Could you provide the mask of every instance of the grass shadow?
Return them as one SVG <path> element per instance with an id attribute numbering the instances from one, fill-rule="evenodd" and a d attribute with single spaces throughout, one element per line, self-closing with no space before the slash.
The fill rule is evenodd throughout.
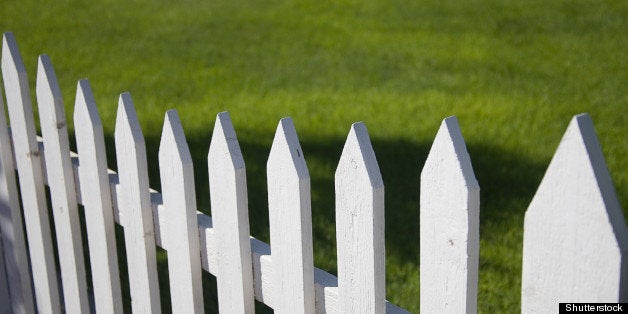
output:
<path id="1" fill-rule="evenodd" d="M 485 144 L 470 143 L 468 147 L 476 177 L 481 187 L 480 229 L 481 234 L 479 308 L 494 310 L 519 307 L 523 216 L 549 161 L 528 160 L 515 152 L 510 152 Z M 432 143 L 419 143 L 402 139 L 387 139 L 373 138 L 372 142 L 385 185 L 386 225 L 386 244 L 388 299 L 411 311 L 418 311 L 418 304 L 400 304 L 396 302 L 396 295 L 415 293 L 418 300 L 419 238 L 419 183 L 420 173 Z M 313 140 L 305 139 L 301 143 L 311 177 L 312 210 L 315 266 L 337 275 L 335 225 L 334 174 L 344 143 L 344 138 Z M 240 145 L 246 163 L 250 226 L 252 235 L 268 243 L 269 235 L 267 200 L 266 163 L 270 149 L 270 143 L 241 137 Z M 188 134 L 188 143 L 194 163 L 197 203 L 198 210 L 210 214 L 210 201 L 206 161 L 211 135 L 209 131 L 204 134 Z M 147 137 L 146 142 L 151 187 L 159 190 L 159 174 L 157 158 L 159 138 Z M 204 275 L 204 289 L 210 289 L 206 298 L 215 298 L 210 303 L 210 308 L 216 309 L 215 295 L 211 295 L 215 289 L 215 279 L 209 273 Z M 108 136 L 107 141 L 110 168 L 115 168 L 113 138 Z M 410 271 L 398 272 L 409 267 Z"/>

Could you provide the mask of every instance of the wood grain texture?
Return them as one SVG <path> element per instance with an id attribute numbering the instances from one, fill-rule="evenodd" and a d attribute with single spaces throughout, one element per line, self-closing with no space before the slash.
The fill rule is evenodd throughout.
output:
<path id="1" fill-rule="evenodd" d="M 74 111 L 74 122 L 77 150 L 80 157 L 78 168 L 81 201 L 84 208 L 91 267 L 95 306 L 96 311 L 100 313 L 122 313 L 122 302 L 112 205 L 107 166 L 103 129 L 91 89 L 88 80 L 80 80 L 77 85 L 76 101 Z"/>
<path id="2" fill-rule="evenodd" d="M 252 268 L 254 283 L 254 291 L 255 299 L 274 308 L 275 289 L 274 278 L 275 271 L 270 245 L 249 236 L 249 244 L 251 248 Z M 218 265 L 219 247 L 217 243 L 217 234 L 214 228 L 212 217 L 197 211 L 196 216 L 200 238 L 200 246 L 201 264 L 203 269 L 216 276 L 220 273 Z M 318 268 L 314 268 L 314 278 L 316 313 L 340 313 L 338 278 Z M 155 244 L 169 251 L 172 245 L 167 236 L 169 222 L 161 193 L 150 189 L 150 196 L 151 208 L 154 219 Z M 108 169 L 107 174 L 110 188 L 114 220 L 122 225 L 125 216 L 124 212 L 120 212 L 120 208 L 124 206 L 124 202 L 121 198 L 124 193 L 117 172 Z M 84 186 L 79 175 L 80 167 L 78 158 L 74 155 L 72 164 L 76 182 L 76 186 Z M 408 313 L 407 311 L 387 301 L 385 302 L 386 313 Z M 84 192 L 77 189 L 77 193 L 83 193 L 77 199 L 81 202 L 90 198 Z M 39 139 L 40 148 L 44 148 L 41 139 Z M 45 160 L 42 160 L 42 164 L 45 169 Z"/>
<path id="3" fill-rule="evenodd" d="M 430 151 L 421 174 L 420 193 L 420 256 L 421 274 L 420 278 L 421 312 L 430 313 L 477 313 L 478 264 L 479 254 L 479 221 L 480 189 L 473 171 L 469 155 L 456 118 L 452 116 L 443 120 Z"/>
<path id="4" fill-rule="evenodd" d="M 384 186 L 379 169 L 366 127 L 363 123 L 353 123 L 341 155 L 335 175 L 336 203 L 336 222 L 338 270 L 339 307 L 341 313 L 385 313 L 385 265 L 384 222 Z"/>
<path id="5" fill-rule="evenodd" d="M 157 270 L 153 215 L 150 198 L 145 144 L 144 139 L 131 98 L 130 94 L 124 92 L 120 97 L 114 134 L 120 187 L 117 192 L 119 200 L 118 207 L 121 213 L 125 235 L 129 278 L 132 302 L 133 313 L 161 313 Z"/>
<path id="6" fill-rule="evenodd" d="M 314 277 L 310 188 L 310 177 L 301 147 L 291 118 L 283 118 L 277 128 L 267 164 L 268 193 L 271 248 L 274 272 L 274 287 L 275 291 L 274 308 L 277 313 L 314 313 L 315 305 Z"/>
<path id="7" fill-rule="evenodd" d="M 41 55 L 38 60 L 36 92 L 39 110 L 40 121 L 45 150 L 46 170 L 51 197 L 52 209 L 55 227 L 58 256 L 61 274 L 65 311 L 72 313 L 85 313 L 89 311 L 89 305 L 80 224 L 74 182 L 74 175 L 72 169 L 65 113 L 61 94 L 53 67 L 47 55 Z"/>
<path id="8" fill-rule="evenodd" d="M 39 311 L 50 313 L 61 313 L 61 308 L 50 226 L 45 194 L 41 155 L 37 141 L 28 80 L 26 71 L 14 37 L 11 33 L 5 33 L 3 37 L 2 52 L 2 72 L 12 133 L 13 144 L 18 174 L 32 270 L 36 300 Z"/>
<path id="9" fill-rule="evenodd" d="M 228 113 L 224 112 L 217 115 L 208 155 L 208 167 L 212 217 L 216 236 L 216 242 L 218 250 L 218 272 L 217 277 L 219 310 L 224 313 L 254 313 L 254 298 L 249 224 L 245 166 L 235 132 Z"/>
<path id="10" fill-rule="evenodd" d="M 166 114 L 159 150 L 159 164 L 163 201 L 168 222 L 166 233 L 169 240 L 168 251 L 168 263 L 170 287 L 173 313 L 204 313 L 201 274 L 201 264 L 199 244 L 199 234 L 196 213 L 196 200 L 192 159 L 179 118 L 175 110 L 170 110 Z"/>

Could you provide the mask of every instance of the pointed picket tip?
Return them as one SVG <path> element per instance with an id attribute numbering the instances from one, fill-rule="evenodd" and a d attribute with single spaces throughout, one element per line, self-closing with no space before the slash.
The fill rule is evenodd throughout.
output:
<path id="1" fill-rule="evenodd" d="M 446 165 L 450 165 L 454 167 L 450 169 L 441 169 L 446 171 L 450 170 L 451 174 L 455 176 L 460 173 L 460 178 L 465 186 L 470 189 L 479 189 L 479 185 L 473 171 L 470 157 L 466 148 L 466 145 L 456 116 L 451 116 L 444 119 L 441 124 L 429 153 L 422 172 L 422 179 L 429 174 L 430 170 L 437 169 Z M 445 164 L 443 160 L 447 161 Z"/>
<path id="2" fill-rule="evenodd" d="M 244 163 L 235 132 L 228 113 L 222 112 L 217 115 L 208 154 L 208 168 L 211 209 L 220 255 L 217 260 L 218 267 L 217 284 L 219 311 L 227 313 L 235 312 L 244 313 L 254 312 L 253 280 L 250 240 L 250 232 L 248 214 L 248 206 L 246 184 L 246 175 Z"/>
<path id="3" fill-rule="evenodd" d="M 245 165 L 244 161 L 237 138 L 229 113 L 225 111 L 220 113 L 217 115 L 210 145 L 208 156 L 208 161 L 210 164 L 210 169 L 214 168 L 211 165 L 214 161 L 224 159 L 224 155 L 228 154 L 233 169 L 244 169 Z"/>
<path id="4" fill-rule="evenodd" d="M 344 146 L 335 175 L 336 179 L 345 177 L 350 180 L 354 180 L 358 175 L 365 174 L 371 187 L 375 188 L 384 187 L 383 182 L 374 151 L 372 147 L 367 128 L 363 122 L 355 122 L 352 126 Z"/>
<path id="5" fill-rule="evenodd" d="M 168 156 L 170 159 L 174 157 L 179 164 L 184 165 L 192 164 L 192 159 L 180 120 L 176 110 L 168 110 L 165 115 L 163 130 L 160 142 L 159 153 L 160 159 Z M 170 160 L 171 164 L 175 162 L 175 160 Z"/>
<path id="6" fill-rule="evenodd" d="M 132 251 L 128 256 L 129 269 L 137 271 L 134 272 L 129 271 L 130 293 L 131 293 L 133 312 L 142 310 L 149 312 L 159 310 L 159 290 L 155 254 L 155 243 L 153 219 L 149 189 L 149 180 L 147 166 L 146 146 L 136 113 L 129 93 L 124 93 L 120 95 L 114 134 L 119 183 L 122 189 L 121 197 L 123 201 L 119 208 L 125 230 L 125 240 L 127 251 Z"/>
<path id="7" fill-rule="evenodd" d="M 2 66 L 3 72 L 10 70 L 15 73 L 19 75 L 26 75 L 26 70 L 16 41 L 14 36 L 12 32 L 6 32 L 3 34 L 2 55 Z M 7 80 L 6 76 L 4 79 Z"/>
<path id="8" fill-rule="evenodd" d="M 54 69 L 49 57 L 43 53 L 38 59 L 38 65 L 36 91 L 37 98 L 41 113 L 42 118 L 39 119 L 42 123 L 47 122 L 52 123 L 58 130 L 66 126 L 65 115 L 61 91 L 58 82 Z"/>
<path id="9" fill-rule="evenodd" d="M 591 117 L 586 113 L 582 113 L 573 117 L 566 133 L 575 133 L 575 140 L 582 143 L 590 161 L 590 165 L 598 185 L 591 187 L 600 193 L 610 219 L 611 223 L 620 223 L 614 227 L 616 231 L 622 231 L 617 233 L 617 235 L 624 234 L 624 248 L 628 249 L 628 236 L 624 220 L 623 211 L 616 195 L 615 189 L 607 167 L 599 141 L 597 137 Z M 576 127 L 578 131 L 570 130 Z"/>
<path id="10" fill-rule="evenodd" d="M 572 190 L 564 189 L 564 192 L 576 196 L 580 195 L 595 196 L 595 205 L 591 208 L 581 208 L 588 211 L 598 209 L 600 215 L 607 215 L 617 238 L 624 249 L 628 249 L 628 232 L 625 225 L 623 213 L 614 188 L 592 121 L 589 115 L 584 112 L 573 117 L 560 143 L 534 198 L 548 192 L 557 190 L 556 183 L 561 183 L 564 187 L 568 182 Z M 534 199 L 527 211 L 530 212 L 546 210 L 545 206 L 532 206 L 537 204 Z M 583 206 L 575 206 L 562 205 L 565 210 L 573 211 Z M 560 200 L 556 197 L 556 203 L 563 203 L 569 196 L 565 193 Z"/>
<path id="11" fill-rule="evenodd" d="M 292 168 L 300 180 L 307 179 L 309 178 L 309 174 L 303 152 L 300 146 L 299 140 L 292 119 L 289 117 L 285 117 L 280 120 L 277 128 L 267 163 L 267 168 L 271 168 L 276 167 L 283 170 L 288 165 Z"/>
<path id="12" fill-rule="evenodd" d="M 114 133 L 115 137 L 122 136 L 122 134 L 129 134 L 134 144 L 144 144 L 144 138 L 131 97 L 130 93 L 126 92 L 120 95 L 117 113 L 116 122 Z"/>
<path id="13" fill-rule="evenodd" d="M 479 225 L 480 189 L 472 168 L 471 162 L 456 116 L 451 116 L 442 121 L 421 173 L 420 190 L 420 253 L 421 275 L 420 279 L 421 291 L 421 312 L 435 313 L 446 311 L 473 313 L 477 311 L 477 293 L 479 250 Z"/>
<path id="14" fill-rule="evenodd" d="M 75 127 L 79 128 L 79 123 L 88 123 L 92 129 L 96 127 L 102 128 L 102 123 L 97 108 L 91 87 L 88 79 L 82 79 L 78 81 L 77 86 L 76 98 L 74 112 Z"/>
<path id="15" fill-rule="evenodd" d="M 168 261 L 170 286 L 175 288 L 172 292 L 171 296 L 173 308 L 186 313 L 202 313 L 203 311 L 200 264 L 198 231 L 197 227 L 195 193 L 192 160 L 181 123 L 176 110 L 168 110 L 165 115 L 163 128 L 158 155 L 162 191 L 163 203 L 167 210 L 166 216 L 169 222 L 168 226 L 163 230 L 173 245 L 168 247 L 169 255 Z"/>
<path id="16" fill-rule="evenodd" d="M 111 210 L 112 206 L 111 194 L 107 171 L 106 151 L 104 142 L 103 129 L 89 81 L 81 78 L 77 83 L 74 112 L 73 116 L 75 129 L 77 153 L 79 154 L 79 173 L 82 202 L 85 212 L 85 222 L 91 267 L 93 290 L 95 296 L 95 307 L 97 312 L 110 312 L 117 313 L 122 312 L 122 302 L 115 237 L 114 230 L 114 214 Z"/>
<path id="17" fill-rule="evenodd" d="M 1 58 L 2 78 L 4 83 L 6 100 L 8 108 L 17 107 L 13 110 L 24 111 L 27 122 L 27 133 L 31 132 L 29 125 L 32 114 L 30 89 L 27 74 L 16 40 L 11 32 L 7 32 L 3 34 L 2 53 Z"/>
<path id="18" fill-rule="evenodd" d="M 280 313 L 313 313 L 315 304 L 312 243 L 310 180 L 307 167 L 293 123 L 291 118 L 282 118 L 278 125 L 267 163 L 268 201 L 270 236 L 273 263 L 275 270 L 273 281 L 277 290 L 273 297 L 273 308 Z"/>
<path id="19" fill-rule="evenodd" d="M 353 124 L 346 141 L 335 173 L 336 209 L 336 231 L 338 263 L 338 281 L 340 312 L 369 312 L 380 313 L 385 310 L 385 275 L 384 210 L 384 186 L 377 162 L 366 127 L 361 121 Z"/>
<path id="20" fill-rule="evenodd" d="M 618 200 L 590 117 L 586 114 L 580 114 L 573 117 L 554 155 L 525 215 L 524 226 L 522 281 L 522 312 L 535 311 L 557 302 L 625 302 L 628 289 L 628 232 L 620 205 Z"/>

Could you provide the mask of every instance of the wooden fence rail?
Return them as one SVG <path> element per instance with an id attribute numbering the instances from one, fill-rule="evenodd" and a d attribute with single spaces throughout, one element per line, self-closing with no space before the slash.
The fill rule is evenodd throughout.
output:
<path id="1" fill-rule="evenodd" d="M 149 189 L 145 141 L 129 93 L 120 94 L 115 131 L 115 143 L 118 173 L 107 169 L 103 130 L 88 80 L 78 81 L 74 120 L 77 154 L 70 152 L 63 102 L 52 64 L 45 54 L 39 57 L 36 91 L 42 134 L 37 138 L 26 71 L 12 33 L 4 33 L 2 47 L 2 74 L 10 125 L 8 129 L 1 96 L 0 105 L 0 313 L 122 313 L 123 307 L 114 224 L 122 225 L 124 233 L 132 310 L 137 313 L 159 313 L 161 309 L 156 259 L 156 245 L 168 251 L 168 264 L 173 313 L 204 313 L 201 274 L 202 269 L 217 277 L 219 311 L 226 313 L 253 313 L 255 299 L 282 313 L 407 313 L 385 299 L 384 185 L 365 124 L 352 124 L 335 175 L 338 278 L 313 266 L 310 174 L 291 118 L 279 121 L 267 165 L 271 246 L 250 236 L 245 164 L 228 112 L 218 113 L 209 149 L 208 168 L 212 217 L 197 211 L 192 160 L 176 110 L 166 112 L 158 156 L 162 193 Z M 589 115 L 575 115 L 525 216 L 522 286 L 522 313 L 555 311 L 558 302 L 628 302 L 628 230 Z M 442 123 L 421 174 L 420 224 L 421 310 L 425 313 L 475 313 L 477 309 L 480 191 L 456 117 L 448 117 Z M 78 205 L 84 206 L 90 269 L 85 268 Z M 45 186 L 49 186 L 56 247 L 54 251 Z M 93 290 L 88 294 L 86 275 L 91 274 Z M 60 272 L 54 267 L 57 255 Z"/>

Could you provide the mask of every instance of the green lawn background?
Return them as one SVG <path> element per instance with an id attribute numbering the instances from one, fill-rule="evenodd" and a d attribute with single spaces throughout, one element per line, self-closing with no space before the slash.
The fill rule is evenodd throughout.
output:
<path id="1" fill-rule="evenodd" d="M 66 105 L 66 113 L 71 121 L 77 79 L 89 77 L 107 135 L 110 168 L 115 168 L 112 137 L 119 92 L 130 91 L 147 141 L 151 186 L 159 189 L 157 151 L 165 110 L 178 109 L 195 162 L 199 209 L 209 212 L 206 158 L 216 113 L 229 110 L 247 163 L 251 229 L 254 236 L 269 242 L 265 165 L 278 119 L 287 115 L 293 117 L 311 175 L 315 265 L 336 273 L 333 174 L 351 122 L 366 122 L 386 185 L 386 225 L 387 299 L 415 313 L 419 308 L 419 174 L 442 118 L 457 114 L 481 189 L 481 231 L 479 312 L 510 312 L 519 308 L 523 215 L 573 114 L 590 112 L 621 204 L 628 205 L 628 98 L 625 87 L 628 81 L 628 4 L 624 1 L 397 1 L 223 1 L 64 1 L 46 2 L 5 0 L 0 3 L 0 31 L 14 32 L 33 85 L 38 54 L 46 52 L 54 63 Z"/>

